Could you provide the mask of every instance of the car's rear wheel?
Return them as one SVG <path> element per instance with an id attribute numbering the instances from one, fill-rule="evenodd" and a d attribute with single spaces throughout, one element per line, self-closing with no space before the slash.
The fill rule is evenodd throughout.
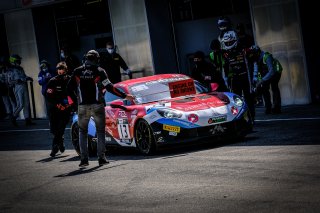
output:
<path id="1" fill-rule="evenodd" d="M 142 119 L 138 121 L 135 128 L 135 141 L 138 149 L 142 154 L 147 155 L 153 154 L 156 150 L 156 146 L 153 134 L 153 132 L 149 124 L 144 120 Z"/>
<path id="2" fill-rule="evenodd" d="M 77 154 L 80 156 L 79 136 L 79 127 L 77 122 L 75 122 L 71 127 L 71 138 L 72 144 Z M 93 156 L 92 157 L 97 155 L 97 138 L 88 135 L 88 150 L 89 156 Z"/>

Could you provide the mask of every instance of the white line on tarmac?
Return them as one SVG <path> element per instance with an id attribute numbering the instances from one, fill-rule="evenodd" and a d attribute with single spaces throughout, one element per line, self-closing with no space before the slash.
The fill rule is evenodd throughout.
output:
<path id="1" fill-rule="evenodd" d="M 306 120 L 319 120 L 320 118 L 320 117 L 316 117 L 312 118 L 287 118 L 277 119 L 273 119 L 257 120 L 254 121 L 258 122 L 265 122 L 280 121 L 291 121 Z"/>

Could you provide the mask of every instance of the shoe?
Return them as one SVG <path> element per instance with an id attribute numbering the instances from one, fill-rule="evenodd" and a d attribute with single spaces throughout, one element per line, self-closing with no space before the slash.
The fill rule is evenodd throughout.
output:
<path id="1" fill-rule="evenodd" d="M 11 119 L 12 124 L 16 127 L 18 126 L 16 119 L 17 118 L 13 116 Z"/>
<path id="2" fill-rule="evenodd" d="M 273 108 L 272 111 L 273 114 L 281 114 L 281 109 L 279 108 Z"/>
<path id="3" fill-rule="evenodd" d="M 30 118 L 26 118 L 28 119 L 25 119 L 26 126 L 36 125 L 35 124 L 35 122 L 34 124 Z"/>
<path id="4" fill-rule="evenodd" d="M 79 167 L 84 167 L 89 165 L 89 163 L 88 158 L 83 158 L 85 159 L 81 159 L 81 161 L 79 165 Z"/>
<path id="5" fill-rule="evenodd" d="M 110 163 L 109 162 L 106 158 L 107 157 L 100 157 L 102 158 L 98 158 L 99 167 L 100 166 Z"/>
<path id="6" fill-rule="evenodd" d="M 272 109 L 268 108 L 265 110 L 265 114 L 271 114 L 271 110 Z"/>
<path id="7" fill-rule="evenodd" d="M 51 150 L 50 156 L 53 157 L 58 153 L 59 149 L 58 145 L 53 145 L 52 148 L 52 152 Z"/>
<path id="8" fill-rule="evenodd" d="M 64 144 L 60 144 L 59 147 L 60 152 L 63 153 L 65 150 L 65 145 Z"/>

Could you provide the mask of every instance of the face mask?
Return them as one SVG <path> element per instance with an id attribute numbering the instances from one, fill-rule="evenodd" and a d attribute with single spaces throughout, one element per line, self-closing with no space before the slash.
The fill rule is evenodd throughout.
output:
<path id="1" fill-rule="evenodd" d="M 114 50 L 113 48 L 107 48 L 108 53 L 111 54 L 115 51 Z"/>

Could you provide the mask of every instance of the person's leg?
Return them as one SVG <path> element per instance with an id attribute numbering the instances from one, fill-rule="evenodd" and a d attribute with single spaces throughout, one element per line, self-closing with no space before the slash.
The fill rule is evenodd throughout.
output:
<path id="1" fill-rule="evenodd" d="M 89 157 L 88 152 L 88 139 L 87 135 L 88 131 L 88 124 L 90 117 L 90 105 L 79 105 L 78 110 L 78 115 L 79 133 L 79 142 L 81 157 L 81 163 L 85 160 L 86 162 Z M 82 166 L 81 164 L 78 166 Z"/>
<path id="2" fill-rule="evenodd" d="M 95 123 L 96 127 L 97 137 L 97 156 L 100 157 L 104 157 L 105 155 L 106 148 L 105 147 L 105 114 L 104 105 L 102 104 L 98 104 L 96 105 L 92 105 L 94 106 L 92 110 L 92 115 L 94 118 Z"/>
<path id="3" fill-rule="evenodd" d="M 50 156 L 53 157 L 56 155 L 59 150 L 58 142 L 57 137 L 59 125 L 59 119 L 60 121 L 59 115 L 55 109 L 52 109 L 51 116 L 49 120 L 50 122 L 50 128 L 51 132 L 53 135 L 54 136 L 52 142 L 52 147 L 51 151 Z"/>
<path id="4" fill-rule="evenodd" d="M 272 112 L 278 114 L 276 113 L 281 113 L 281 96 L 278 84 L 280 80 L 282 74 L 276 73 L 274 77 L 271 80 L 271 86 L 273 101 L 273 107 L 274 105 Z"/>
<path id="5" fill-rule="evenodd" d="M 13 113 L 13 117 L 16 118 L 20 115 L 19 114 L 23 107 L 23 93 L 22 89 L 23 89 L 21 85 L 17 85 L 14 87 L 14 91 L 16 102 L 16 107 Z"/>
<path id="6" fill-rule="evenodd" d="M 99 105 L 94 105 L 93 111 L 93 115 L 95 122 L 97 133 L 97 137 L 98 141 L 97 146 L 97 151 L 98 161 L 99 165 L 103 165 L 109 163 L 105 156 L 106 149 L 105 138 L 105 114 L 104 105 L 102 104 L 97 104 Z"/>
<path id="7" fill-rule="evenodd" d="M 262 95 L 264 100 L 265 106 L 265 114 L 270 114 L 271 112 L 271 108 L 272 106 L 270 92 L 270 82 L 266 81 L 268 82 L 264 82 L 262 88 Z"/>
<path id="8" fill-rule="evenodd" d="M 30 103 L 28 91 L 27 84 L 24 84 L 23 93 L 23 111 L 25 119 L 26 125 L 33 125 L 36 124 L 32 122 L 30 112 Z"/>
<path id="9" fill-rule="evenodd" d="M 64 137 L 65 129 L 70 119 L 70 114 L 69 110 L 65 110 L 67 111 L 61 111 L 59 114 L 59 126 L 57 135 L 57 139 L 60 152 L 63 153 L 65 150 Z"/>
<path id="10" fill-rule="evenodd" d="M 5 95 L 3 96 L 2 97 L 2 98 L 5 108 L 7 116 L 10 117 L 12 116 L 12 107 L 10 101 L 9 96 Z"/>

